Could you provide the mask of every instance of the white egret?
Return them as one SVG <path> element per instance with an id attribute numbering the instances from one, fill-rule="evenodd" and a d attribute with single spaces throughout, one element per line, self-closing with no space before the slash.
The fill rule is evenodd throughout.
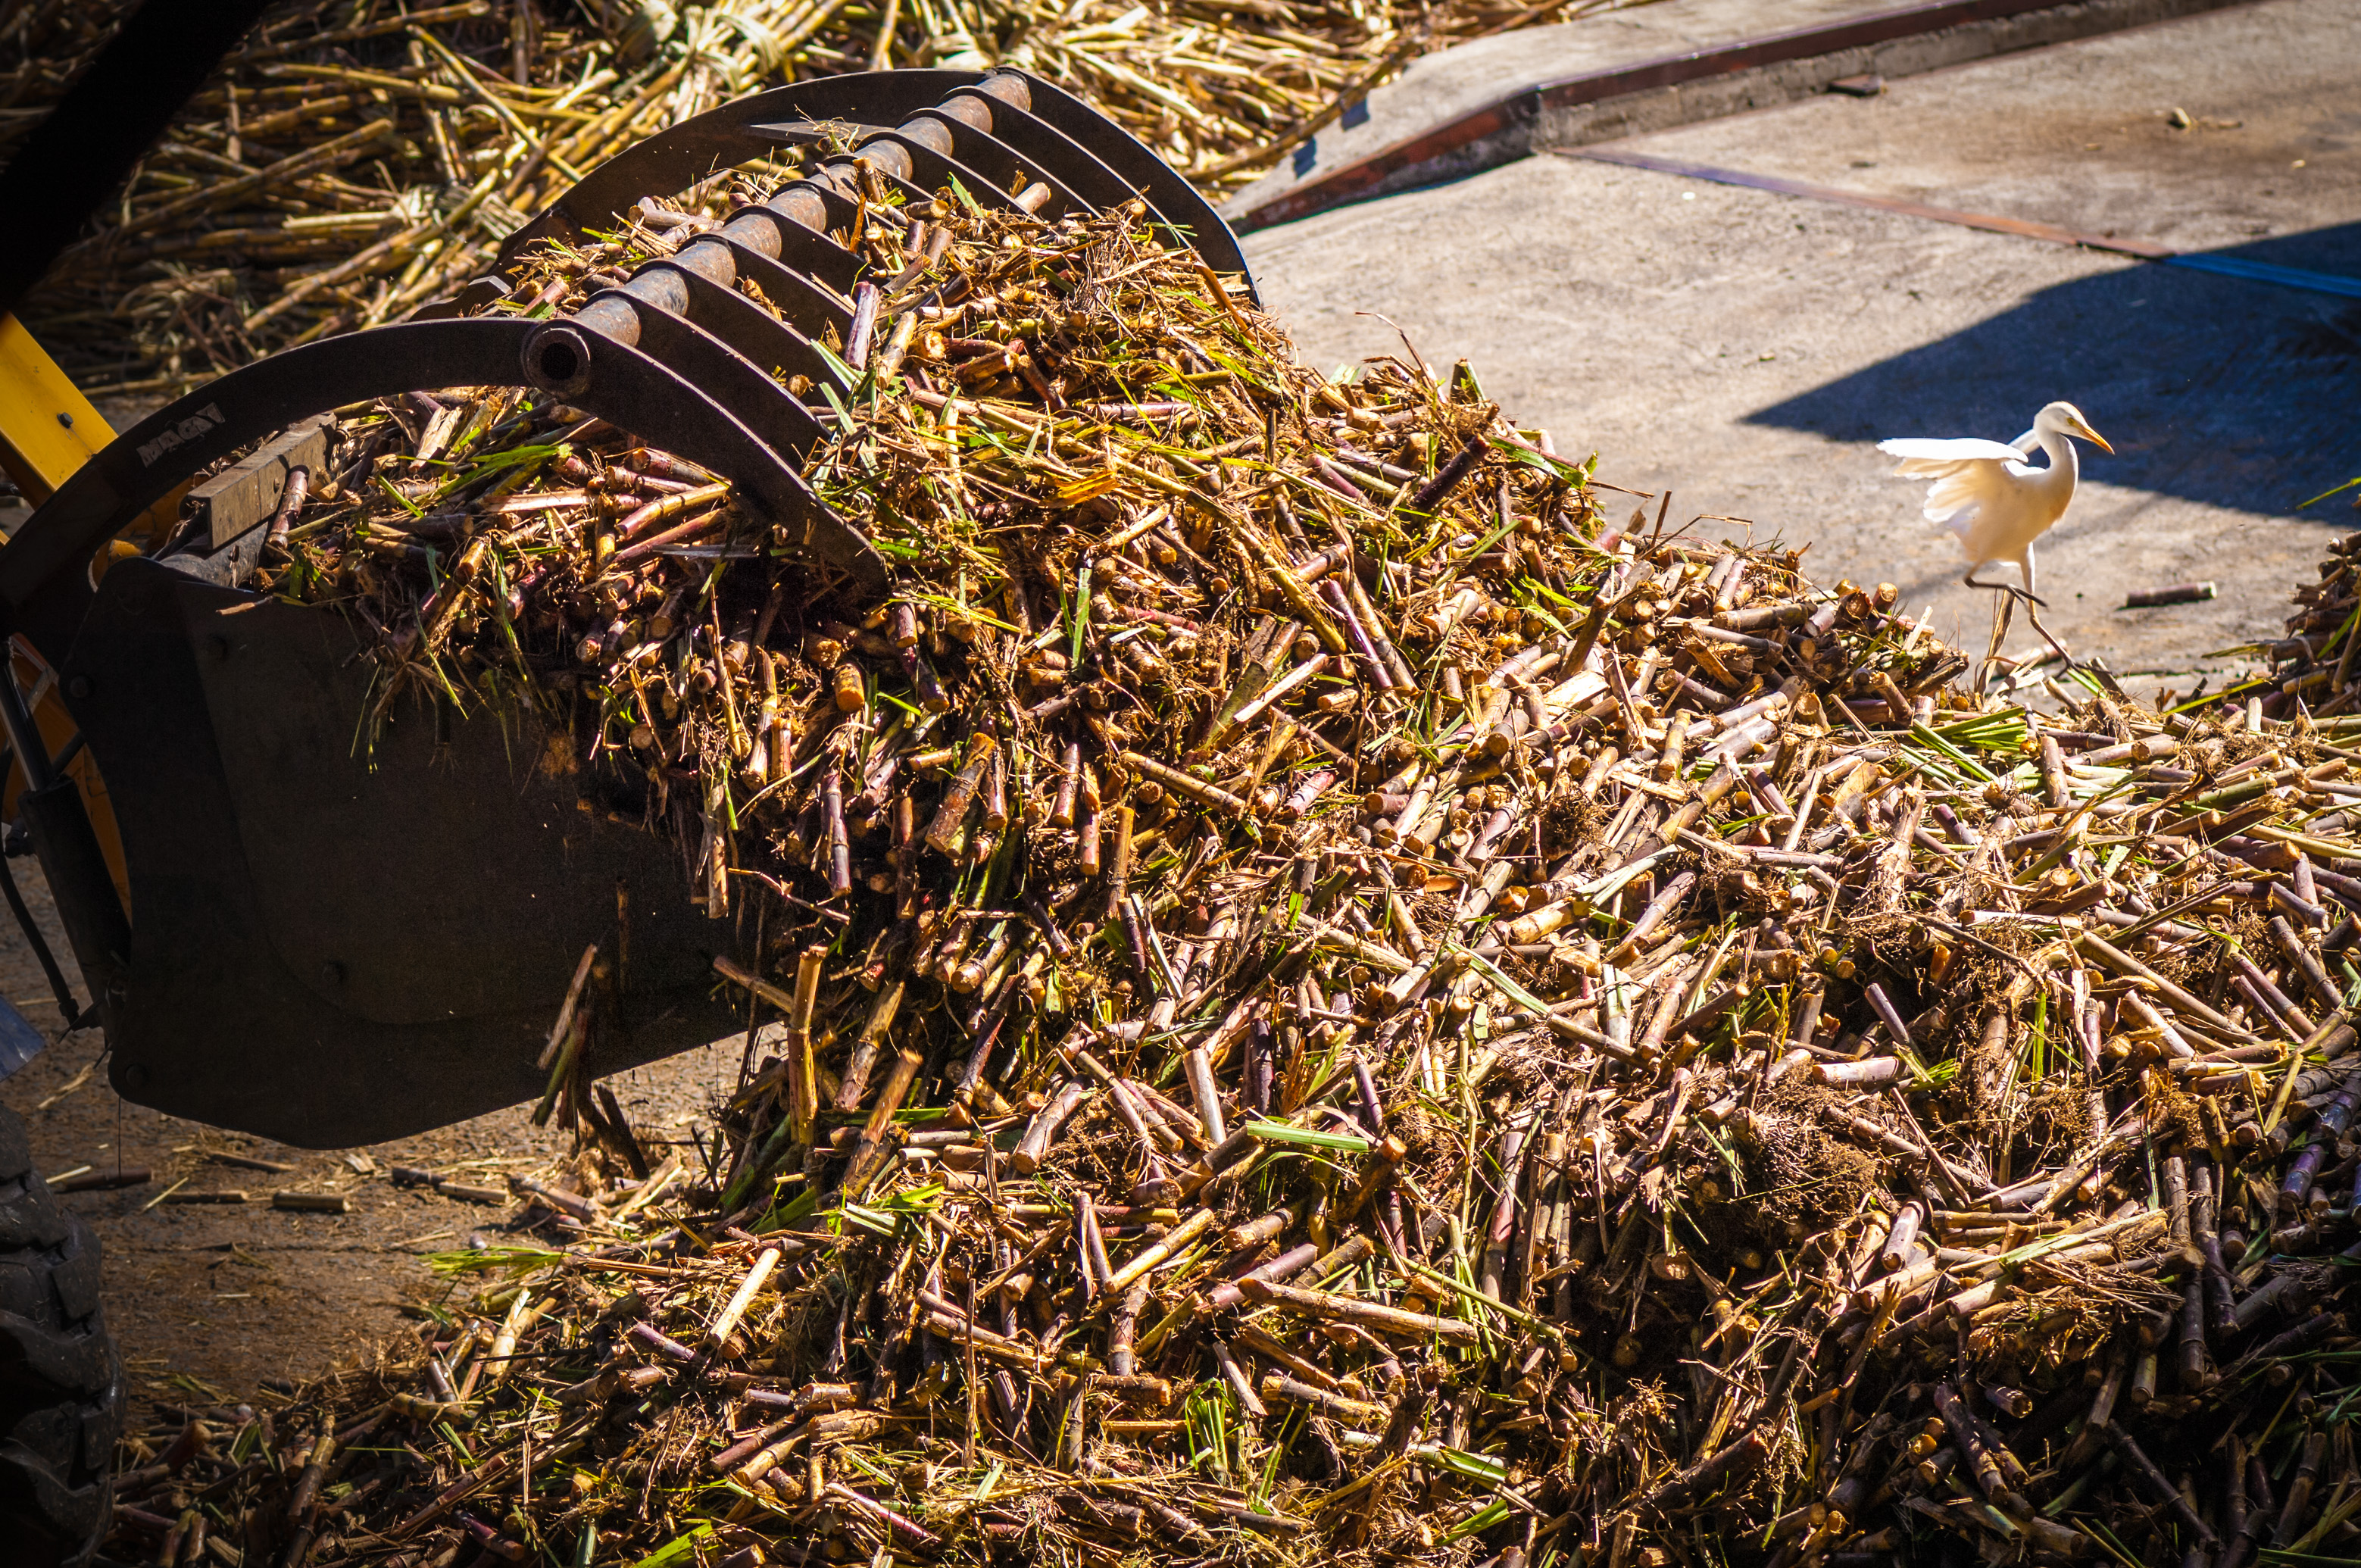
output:
<path id="1" fill-rule="evenodd" d="M 2087 440 L 2112 455 L 2113 450 L 2070 402 L 2053 401 L 2038 411 L 2032 429 L 2008 445 L 1980 439 L 1891 439 L 1879 443 L 1880 450 L 1903 459 L 1897 476 L 1933 480 L 1924 509 L 1925 517 L 1953 531 L 1971 564 L 1962 580 L 1967 587 L 1997 590 L 2004 597 L 1996 603 L 1992 652 L 1996 653 L 2016 597 L 2023 598 L 2035 628 L 2070 663 L 2071 659 L 2038 620 L 2033 543 L 2062 518 L 2072 499 L 2078 481 L 2078 455 L 2070 437 Z M 2013 563 L 2020 568 L 2023 588 L 1978 579 L 1974 573 L 1986 562 Z M 2037 447 L 2048 455 L 2048 466 L 2037 468 L 2026 461 Z"/>

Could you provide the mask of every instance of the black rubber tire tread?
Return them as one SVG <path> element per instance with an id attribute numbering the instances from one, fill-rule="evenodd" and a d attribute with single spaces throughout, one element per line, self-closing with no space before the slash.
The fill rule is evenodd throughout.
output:
<path id="1" fill-rule="evenodd" d="M 34 1169 L 23 1126 L 16 1114 L 0 1107 L 0 1539 L 7 1568 L 78 1568 L 91 1562 L 111 1516 L 111 1465 L 122 1419 L 123 1386 L 118 1355 L 105 1328 L 100 1297 L 100 1258 L 97 1240 L 81 1217 L 62 1210 Z"/>

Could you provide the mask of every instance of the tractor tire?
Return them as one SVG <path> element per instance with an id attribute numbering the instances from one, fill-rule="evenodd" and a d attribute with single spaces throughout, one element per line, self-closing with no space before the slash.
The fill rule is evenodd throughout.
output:
<path id="1" fill-rule="evenodd" d="M 8 1568 L 79 1568 L 91 1561 L 111 1519 L 112 1463 L 125 1401 L 119 1358 L 104 1324 L 100 1298 L 100 1256 L 97 1240 L 82 1218 L 62 1209 L 34 1168 L 23 1124 L 14 1113 L 0 1108 L 0 1544 Z"/>

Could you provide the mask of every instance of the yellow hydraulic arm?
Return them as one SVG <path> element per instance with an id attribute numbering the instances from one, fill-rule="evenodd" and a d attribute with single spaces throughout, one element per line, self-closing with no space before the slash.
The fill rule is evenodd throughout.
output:
<path id="1" fill-rule="evenodd" d="M 0 464 L 29 505 L 38 507 L 85 462 L 112 441 L 114 433 L 95 409 L 13 315 L 0 315 Z M 11 646 L 11 671 L 19 690 L 32 695 L 35 721 L 53 755 L 72 740 L 79 729 L 58 697 L 53 674 L 20 639 Z M 95 767 L 86 749 L 78 750 L 67 766 L 83 797 L 87 813 L 127 908 L 129 893 L 116 826 Z M 13 757 L 0 795 L 0 817 L 13 817 L 26 773 Z M 142 522 L 177 510 L 177 496 Z"/>
<path id="2" fill-rule="evenodd" d="M 31 506 L 46 500 L 75 470 L 114 438 L 109 426 L 14 315 L 0 315 L 0 464 Z"/>

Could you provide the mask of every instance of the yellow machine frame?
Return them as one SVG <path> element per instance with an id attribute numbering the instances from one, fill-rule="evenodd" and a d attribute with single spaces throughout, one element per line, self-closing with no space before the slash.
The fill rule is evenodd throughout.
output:
<path id="1" fill-rule="evenodd" d="M 107 422 L 14 315 L 0 315 L 0 464 L 28 504 L 37 507 L 115 437 Z M 20 638 L 10 648 L 13 675 L 27 696 L 44 740 L 55 751 L 63 749 L 79 729 L 58 697 L 54 674 Z M 86 749 L 68 763 L 126 909 L 131 896 L 118 832 L 103 783 Z M 0 795 L 0 817 L 13 817 L 25 777 L 22 766 L 12 758 Z M 176 493 L 142 518 L 133 531 L 152 533 L 176 519 L 180 498 Z"/>

